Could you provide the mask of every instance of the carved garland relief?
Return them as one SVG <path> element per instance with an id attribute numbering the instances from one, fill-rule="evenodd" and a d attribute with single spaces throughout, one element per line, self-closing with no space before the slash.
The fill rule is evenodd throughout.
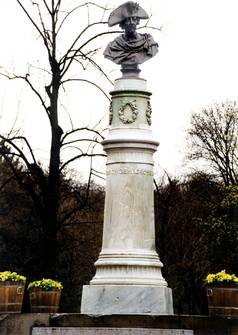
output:
<path id="1" fill-rule="evenodd" d="M 135 122 L 138 116 L 138 111 L 136 103 L 136 100 L 133 100 L 133 101 L 122 104 L 118 112 L 119 118 L 124 124 L 129 124 Z M 152 118 L 151 117 L 152 113 L 152 109 L 150 101 L 148 99 L 147 104 L 146 115 L 146 119 L 149 125 L 151 126 L 152 122 Z M 113 110 L 112 103 L 111 101 L 109 108 L 109 125 L 113 124 L 112 123 L 113 117 Z"/>
<path id="2" fill-rule="evenodd" d="M 152 123 L 151 117 L 152 111 L 152 109 L 151 104 L 149 100 L 148 99 L 147 103 L 146 118 L 149 125 L 150 127 Z"/>
<path id="3" fill-rule="evenodd" d="M 109 125 L 113 124 L 112 123 L 113 118 L 113 114 L 112 101 L 110 102 L 109 111 Z"/>
<path id="4" fill-rule="evenodd" d="M 119 118 L 124 124 L 129 124 L 135 122 L 136 118 L 137 120 L 138 112 L 136 102 L 136 100 L 132 100 L 134 101 L 123 103 L 118 112 Z"/>

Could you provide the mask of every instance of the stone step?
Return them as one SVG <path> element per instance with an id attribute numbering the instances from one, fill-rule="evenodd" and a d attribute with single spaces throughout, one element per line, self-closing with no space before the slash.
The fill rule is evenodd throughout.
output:
<path id="1" fill-rule="evenodd" d="M 88 328 L 84 327 L 34 327 L 32 330 L 32 335 L 194 335 L 194 332 L 192 330 L 160 329 L 138 328 L 101 328 L 92 327 Z"/>

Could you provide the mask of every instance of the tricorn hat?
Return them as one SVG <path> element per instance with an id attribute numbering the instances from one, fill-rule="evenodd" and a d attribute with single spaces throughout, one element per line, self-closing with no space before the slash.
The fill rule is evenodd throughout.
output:
<path id="1" fill-rule="evenodd" d="M 108 22 L 109 27 L 113 26 L 120 23 L 126 19 L 126 18 L 134 16 L 139 18 L 142 19 L 148 19 L 149 17 L 145 10 L 144 9 L 140 7 L 140 5 L 132 1 L 129 1 L 125 3 L 119 6 L 119 7 L 112 11 L 109 17 Z"/>

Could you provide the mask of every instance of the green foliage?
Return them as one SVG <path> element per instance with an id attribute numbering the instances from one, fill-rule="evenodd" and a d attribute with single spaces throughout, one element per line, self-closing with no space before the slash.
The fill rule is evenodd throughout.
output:
<path id="1" fill-rule="evenodd" d="M 238 207 L 238 185 L 230 185 L 222 188 L 223 194 L 223 199 L 220 204 L 222 208 L 227 209 L 231 208 L 232 207 Z"/>
<path id="2" fill-rule="evenodd" d="M 202 219 L 200 218 L 200 223 L 201 228 L 207 235 L 210 241 L 208 246 L 209 252 L 209 257 L 212 265 L 211 269 L 217 269 L 222 266 L 230 271 L 237 273 L 238 269 L 237 255 L 238 251 L 238 219 L 237 215 L 238 201 L 238 187 L 235 185 L 225 186 L 221 185 L 218 191 L 219 191 L 216 197 L 209 202 L 210 210 L 208 215 Z"/>
<path id="3" fill-rule="evenodd" d="M 202 173 L 196 173 L 188 177 L 183 181 L 173 180 L 169 179 L 168 185 L 161 185 L 155 194 L 156 234 L 156 240 L 159 255 L 164 265 L 163 273 L 169 285 L 173 290 L 173 296 L 175 313 L 182 314 L 204 314 L 208 313 L 207 306 L 207 301 L 204 280 L 208 273 L 212 273 L 218 271 L 222 268 L 227 270 L 227 273 L 238 273 L 238 261 L 237 257 L 238 251 L 238 189 L 237 185 L 224 186 L 219 180 L 210 175 Z"/>
<path id="4" fill-rule="evenodd" d="M 212 176 L 197 173 L 188 177 L 183 181 L 175 181 L 170 179 L 168 185 L 162 185 L 158 189 L 155 195 L 156 233 L 156 242 L 159 255 L 164 265 L 163 274 L 173 291 L 173 297 L 175 313 L 182 314 L 204 314 L 207 312 L 206 297 L 204 286 L 204 278 L 210 269 L 209 248 L 210 241 L 207 233 L 201 225 L 210 213 L 210 204 L 213 198 L 215 199 L 218 193 L 219 186 Z"/>
<path id="5" fill-rule="evenodd" d="M 20 281 L 22 282 L 26 282 L 26 277 L 18 274 L 16 272 L 6 271 L 2 271 L 4 272 L 0 272 L 0 282 L 8 281 L 12 281 L 16 282 Z"/>
<path id="6" fill-rule="evenodd" d="M 18 273 L 27 273 L 28 280 L 31 281 L 41 278 L 60 278 L 64 287 L 61 293 L 61 302 L 60 311 L 65 312 L 78 312 L 79 310 L 81 293 L 80 289 L 82 285 L 89 282 L 94 274 L 95 269 L 94 264 L 100 251 L 101 245 L 103 221 L 104 189 L 93 183 L 85 184 L 80 183 L 74 178 L 62 176 L 60 192 L 60 205 L 58 219 L 60 223 L 57 238 L 57 244 L 56 275 L 53 273 L 48 274 L 43 271 L 44 261 L 42 255 L 45 244 L 44 226 L 27 192 L 23 190 L 12 176 L 12 172 L 4 160 L 0 161 L 0 253 L 0 264 L 2 269 L 13 269 Z M 33 184 L 31 178 L 25 173 L 24 182 Z M 29 312 L 27 301 L 23 307 L 23 312 Z M 20 164 L 16 162 L 15 165 L 21 173 L 22 169 Z"/>
<path id="7" fill-rule="evenodd" d="M 50 279 L 45 279 L 43 278 L 42 280 L 38 280 L 36 281 L 30 282 L 27 289 L 29 290 L 33 288 L 40 288 L 45 291 L 49 291 L 53 289 L 55 289 L 59 290 L 63 289 L 63 284 L 62 286 L 61 282 Z"/>

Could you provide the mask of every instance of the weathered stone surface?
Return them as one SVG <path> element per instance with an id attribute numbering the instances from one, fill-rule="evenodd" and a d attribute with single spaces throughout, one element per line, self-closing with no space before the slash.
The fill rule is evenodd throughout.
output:
<path id="1" fill-rule="evenodd" d="M 183 329 L 188 330 L 192 329 L 194 331 L 194 335 L 238 335 L 238 318 L 224 317 L 213 317 L 197 315 L 196 316 L 188 315 L 93 315 L 71 314 L 59 314 L 51 317 L 51 326 L 58 327 L 85 327 L 129 328 L 138 328 L 161 329 Z"/>
<path id="2" fill-rule="evenodd" d="M 0 327 L 0 335 L 7 335 L 7 331 L 6 327 Z"/>
<path id="3" fill-rule="evenodd" d="M 89 328 L 93 327 L 98 328 L 129 328 L 168 329 L 173 329 L 188 330 L 193 329 L 195 335 L 238 335 L 238 318 L 230 317 L 218 317 L 181 315 L 127 315 L 84 315 L 75 313 L 73 314 L 57 314 L 49 316 L 49 314 L 30 314 L 0 314 L 0 335 L 32 335 L 31 330 L 34 325 L 40 326 L 42 328 L 43 326 L 58 327 L 76 327 Z"/>
<path id="4" fill-rule="evenodd" d="M 32 335 L 194 335 L 193 331 L 189 330 L 180 330 L 158 329 L 126 328 L 98 328 L 76 328 L 72 327 L 68 328 L 50 328 L 33 328 Z"/>
<path id="5" fill-rule="evenodd" d="M 100 314 L 103 309 L 104 314 L 155 314 L 159 315 L 166 314 L 173 314 L 172 295 L 170 289 L 166 287 L 138 286 L 104 286 L 97 285 L 93 286 L 84 286 L 83 301 L 81 308 L 83 313 L 88 314 Z"/>
<path id="6" fill-rule="evenodd" d="M 49 326 L 49 314 L 47 313 L 42 314 L 34 313 L 30 313 L 28 314 L 0 314 L 0 335 L 31 335 L 31 328 L 34 326 Z"/>
<path id="7" fill-rule="evenodd" d="M 154 140 L 151 128 L 151 112 L 150 97 L 151 93 L 147 91 L 145 80 L 138 78 L 121 78 L 115 81 L 114 91 L 111 92 L 112 100 L 110 107 L 110 128 L 106 139 L 102 142 L 103 148 L 107 155 L 107 167 L 106 172 L 107 178 L 104 217 L 103 240 L 102 249 L 96 264 L 96 273 L 89 285 L 83 286 L 81 312 L 91 314 L 173 314 L 172 293 L 162 275 L 161 268 L 163 267 L 155 248 L 154 205 L 153 166 L 153 156 L 157 149 L 159 143 Z"/>

